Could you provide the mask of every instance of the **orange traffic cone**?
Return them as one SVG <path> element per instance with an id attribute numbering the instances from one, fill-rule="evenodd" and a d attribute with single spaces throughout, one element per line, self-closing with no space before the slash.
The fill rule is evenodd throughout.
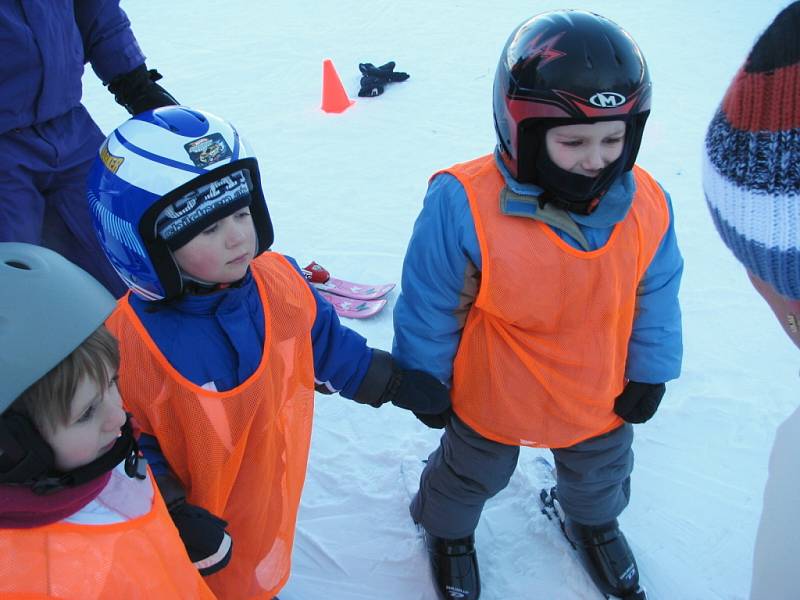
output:
<path id="1" fill-rule="evenodd" d="M 331 60 L 326 58 L 323 62 L 322 102 L 321 109 L 329 113 L 341 113 L 351 106 L 355 101 L 350 99 L 347 95 L 340 79 Z"/>

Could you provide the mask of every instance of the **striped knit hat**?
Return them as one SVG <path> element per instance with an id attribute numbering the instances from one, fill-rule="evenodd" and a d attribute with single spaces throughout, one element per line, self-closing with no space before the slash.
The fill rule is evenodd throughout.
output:
<path id="1" fill-rule="evenodd" d="M 725 243 L 749 271 L 772 286 L 780 295 L 800 300 L 800 2 L 794 2 L 782 11 L 756 42 L 744 64 L 734 78 L 706 134 L 703 179 L 706 200 L 716 227 Z"/>

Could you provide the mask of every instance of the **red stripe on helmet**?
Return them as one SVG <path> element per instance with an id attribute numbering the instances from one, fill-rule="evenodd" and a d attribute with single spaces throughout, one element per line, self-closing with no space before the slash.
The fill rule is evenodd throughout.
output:
<path id="1" fill-rule="evenodd" d="M 650 109 L 650 99 L 649 94 L 643 97 L 643 88 L 639 88 L 634 94 L 624 99 L 623 103 L 615 106 L 611 105 L 601 106 L 592 105 L 589 100 L 564 91 L 554 90 L 554 98 L 550 100 L 541 98 L 535 99 L 508 98 L 506 103 L 510 115 L 516 123 L 520 123 L 524 120 L 536 118 L 577 118 L 595 119 L 605 117 L 624 116 L 643 112 Z M 609 97 L 620 96 L 609 92 L 598 92 L 595 96 L 605 95 Z"/>

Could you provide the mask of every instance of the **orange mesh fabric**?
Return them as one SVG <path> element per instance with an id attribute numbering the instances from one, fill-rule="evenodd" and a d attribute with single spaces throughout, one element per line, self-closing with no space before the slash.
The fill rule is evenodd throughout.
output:
<path id="1" fill-rule="evenodd" d="M 634 170 L 637 189 L 630 212 L 622 222 L 616 225 L 606 245 L 590 253 L 577 250 L 559 238 L 546 224 L 530 219 L 502 215 L 499 200 L 504 182 L 490 155 L 449 169 L 465 186 L 482 254 L 482 277 L 479 293 L 467 319 L 454 365 L 453 404 L 459 417 L 485 437 L 507 444 L 555 448 L 567 447 L 617 427 L 622 422 L 613 412 L 613 401 L 623 387 L 628 342 L 632 329 L 638 283 L 651 261 L 668 226 L 668 208 L 662 191 L 654 180 L 637 166 Z"/>
<path id="2" fill-rule="evenodd" d="M 31 529 L 0 530 L 0 597 L 12 599 L 57 598 L 67 600 L 150 600 L 158 598 L 213 600 L 214 596 L 190 561 L 160 495 L 155 490 L 152 508 L 148 514 L 125 522 L 106 525 L 82 525 L 63 522 Z"/>
<path id="3" fill-rule="evenodd" d="M 265 317 L 265 338 L 263 359 L 254 374 L 237 388 L 224 392 L 208 391 L 184 379 L 164 358 L 124 298 L 107 323 L 120 341 L 122 361 L 120 376 L 122 396 L 144 431 L 156 437 L 168 462 L 187 489 L 188 500 L 227 520 L 234 545 L 230 565 L 205 580 L 221 599 L 272 598 L 288 580 L 296 516 L 305 475 L 313 412 L 314 384 L 310 331 L 315 315 L 315 301 L 304 280 L 281 255 L 266 252 L 250 264 L 259 289 Z"/>

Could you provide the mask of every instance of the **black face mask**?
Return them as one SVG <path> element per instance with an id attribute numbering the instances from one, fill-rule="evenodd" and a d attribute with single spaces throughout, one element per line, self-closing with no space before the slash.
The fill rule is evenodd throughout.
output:
<path id="1" fill-rule="evenodd" d="M 541 204 L 549 203 L 568 211 L 585 215 L 590 214 L 599 203 L 601 197 L 606 193 L 613 182 L 621 175 L 628 160 L 627 142 L 620 157 L 603 169 L 597 177 L 589 177 L 569 172 L 555 165 L 549 157 L 543 140 L 535 164 L 537 184 L 545 190 L 540 199 Z"/>

